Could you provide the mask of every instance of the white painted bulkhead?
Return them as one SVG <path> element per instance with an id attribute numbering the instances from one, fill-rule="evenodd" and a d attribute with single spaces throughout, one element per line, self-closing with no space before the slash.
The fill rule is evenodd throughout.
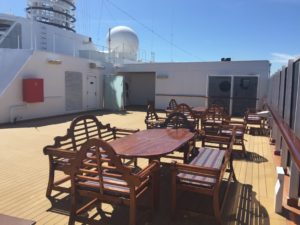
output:
<path id="1" fill-rule="evenodd" d="M 0 114 L 0 123 L 3 123 L 44 117 L 85 111 L 92 109 L 102 109 L 103 105 L 103 75 L 107 73 L 111 73 L 109 64 L 99 68 L 97 67 L 91 68 L 89 60 L 85 59 L 45 52 L 33 52 L 32 56 L 29 59 L 16 74 L 14 79 L 8 84 L 5 90 L 0 97 L 0 103 L 1 107 Z M 67 110 L 66 105 L 65 73 L 66 72 L 76 72 L 82 74 L 82 106 L 76 110 Z M 23 102 L 22 93 L 22 80 L 25 78 L 40 78 L 44 80 L 44 102 L 38 103 L 27 103 Z M 88 81 L 89 76 L 95 78 L 96 91 L 95 96 L 96 107 L 90 107 L 88 103 L 92 99 L 89 99 L 88 90 L 89 88 Z"/>
<path id="2" fill-rule="evenodd" d="M 171 98 L 175 98 L 179 103 L 184 102 L 192 106 L 206 106 L 207 102 L 206 98 L 208 91 L 208 76 L 258 76 L 257 98 L 259 99 L 257 106 L 261 108 L 263 99 L 267 96 L 268 85 L 268 81 L 270 70 L 270 65 L 269 61 L 263 60 L 258 60 L 256 61 L 237 61 L 215 62 L 194 62 L 172 63 L 150 63 L 128 64 L 125 65 L 119 69 L 119 73 L 132 73 L 136 72 L 141 74 L 151 72 L 156 74 L 155 87 L 155 107 L 159 109 L 165 109 Z"/>

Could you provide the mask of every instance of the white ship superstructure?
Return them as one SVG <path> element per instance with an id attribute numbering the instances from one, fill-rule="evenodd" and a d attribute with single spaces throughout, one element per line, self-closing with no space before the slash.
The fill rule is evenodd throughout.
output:
<path id="1" fill-rule="evenodd" d="M 69 0 L 28 0 L 27 18 L 4 14 L 0 14 L 0 102 L 1 106 L 0 115 L 0 123 L 5 123 L 91 110 L 106 109 L 120 110 L 129 105 L 146 105 L 148 101 L 154 101 L 157 108 L 165 108 L 170 98 L 175 97 L 191 105 L 207 105 L 206 96 L 213 97 L 212 90 L 217 91 L 220 96 L 232 98 L 225 102 L 218 102 L 226 105 L 229 111 L 234 114 L 239 114 L 244 108 L 240 108 L 233 97 L 251 96 L 251 107 L 260 107 L 262 98 L 267 95 L 267 81 L 270 70 L 270 64 L 267 60 L 239 61 L 224 60 L 217 62 L 201 62 L 173 63 L 142 62 L 139 57 L 139 40 L 136 32 L 131 28 L 124 26 L 115 27 L 107 31 L 107 37 L 106 50 L 99 51 L 93 41 L 93 37 L 84 36 L 75 32 L 75 16 L 76 2 Z M 27 99 L 28 91 L 32 87 L 24 87 L 26 81 L 34 83 L 34 78 L 43 85 L 39 100 Z M 223 90 L 224 85 L 229 88 Z M 244 88 L 240 88 L 241 82 Z"/>

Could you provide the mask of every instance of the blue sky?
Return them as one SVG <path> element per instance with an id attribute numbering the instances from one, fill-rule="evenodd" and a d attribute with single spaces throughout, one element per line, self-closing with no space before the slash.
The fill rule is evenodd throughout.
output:
<path id="1" fill-rule="evenodd" d="M 126 25 L 135 30 L 139 37 L 140 43 L 140 51 L 143 58 L 150 59 L 150 53 L 155 52 L 155 61 L 217 61 L 224 57 L 230 57 L 234 60 L 270 60 L 273 65 L 272 71 L 277 70 L 281 65 L 285 65 L 289 58 L 300 56 L 300 19 L 299 15 L 300 9 L 300 0 L 171 0 L 77 0 L 77 9 L 76 14 L 77 18 L 76 29 L 78 33 L 84 34 L 92 37 L 99 46 L 104 46 L 107 32 L 109 28 L 119 25 Z M 26 0 L 0 0 L 0 12 L 12 13 L 19 16 L 25 16 Z"/>

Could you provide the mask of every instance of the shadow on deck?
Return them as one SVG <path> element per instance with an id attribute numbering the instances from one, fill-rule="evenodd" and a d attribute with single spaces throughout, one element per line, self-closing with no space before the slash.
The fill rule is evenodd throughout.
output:
<path id="1" fill-rule="evenodd" d="M 269 225 L 270 223 L 268 212 L 259 202 L 256 198 L 256 194 L 252 189 L 252 185 L 236 182 L 231 184 L 229 194 L 224 206 L 223 214 L 224 224 L 247 225 Z M 142 199 L 141 204 L 142 207 L 138 207 L 137 219 L 138 224 L 157 225 L 197 225 L 201 224 L 210 225 L 216 224 L 214 220 L 205 217 L 197 216 L 191 216 L 188 214 L 177 214 L 176 219 L 171 221 L 170 216 L 170 176 L 169 171 L 164 168 L 161 176 L 160 199 L 160 205 L 151 220 L 150 212 L 144 207 L 146 205 L 148 198 Z M 128 207 L 124 206 L 114 206 L 110 207 L 104 207 L 103 210 L 92 210 L 78 218 L 82 224 L 105 224 L 112 225 L 127 224 L 129 212 Z M 180 194 L 178 200 L 179 206 L 194 211 L 199 211 L 207 213 L 212 213 L 212 205 L 210 197 L 185 192 Z M 70 199 L 70 195 L 68 194 L 59 193 L 50 199 L 52 207 L 47 210 L 53 213 L 63 214 L 64 215 L 69 216 Z"/>
<path id="2" fill-rule="evenodd" d="M 41 127 L 51 125 L 59 124 L 67 122 L 71 122 L 74 118 L 80 115 L 91 114 L 91 115 L 100 116 L 112 114 L 125 116 L 133 113 L 129 111 L 137 112 L 141 111 L 145 111 L 144 107 L 139 107 L 135 106 L 137 107 L 127 107 L 126 110 L 116 111 L 102 110 L 98 110 L 83 112 L 75 113 L 64 115 L 58 115 L 50 117 L 41 118 L 29 120 L 19 121 L 17 121 L 13 123 L 0 124 L 0 129 L 9 128 L 11 129 L 16 128 L 37 127 Z"/>

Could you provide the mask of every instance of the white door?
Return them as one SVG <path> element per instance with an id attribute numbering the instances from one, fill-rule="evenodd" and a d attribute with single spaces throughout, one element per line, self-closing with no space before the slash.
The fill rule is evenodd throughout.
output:
<path id="1" fill-rule="evenodd" d="M 88 76 L 87 79 L 87 109 L 96 109 L 98 105 L 97 102 L 97 98 L 96 81 L 96 77 L 94 76 Z"/>

